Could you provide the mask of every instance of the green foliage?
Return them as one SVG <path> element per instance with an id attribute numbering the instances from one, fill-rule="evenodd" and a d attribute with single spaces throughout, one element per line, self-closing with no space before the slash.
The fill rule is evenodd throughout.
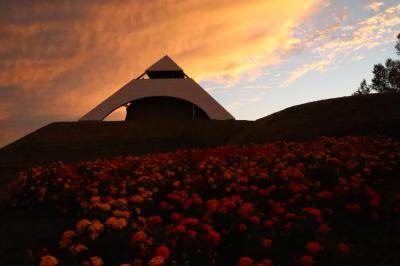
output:
<path id="1" fill-rule="evenodd" d="M 380 63 L 375 65 L 373 71 L 374 76 L 371 84 L 367 84 L 365 79 L 361 82 L 360 87 L 352 95 L 364 95 L 369 94 L 373 91 L 380 93 L 393 93 L 395 92 L 400 93 L 400 60 L 389 59 L 386 60 L 385 65 Z M 400 55 L 400 33 L 397 37 L 398 41 L 395 47 L 397 55 Z"/>

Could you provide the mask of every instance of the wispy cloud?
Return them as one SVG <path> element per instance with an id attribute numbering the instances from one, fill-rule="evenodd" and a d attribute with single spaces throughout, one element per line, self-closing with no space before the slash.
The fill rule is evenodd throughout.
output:
<path id="1" fill-rule="evenodd" d="M 288 86 L 301 77 L 312 71 L 323 71 L 333 63 L 335 63 L 339 55 L 343 58 L 351 56 L 352 60 L 361 60 L 365 57 L 361 55 L 353 55 L 357 52 L 364 48 L 369 49 L 394 41 L 400 25 L 400 4 L 397 4 L 363 20 L 359 21 L 353 25 L 330 27 L 328 31 L 324 34 L 324 39 L 319 42 L 311 49 L 311 53 L 314 59 L 311 63 L 307 63 L 293 70 L 287 79 L 282 82 L 281 86 Z"/>
<path id="2" fill-rule="evenodd" d="M 378 12 L 384 4 L 383 2 L 374 2 L 367 4 L 364 8 L 364 9 L 369 10 L 371 10 L 375 12 Z"/>
<path id="3" fill-rule="evenodd" d="M 331 61 L 328 59 L 322 59 L 308 64 L 306 64 L 294 70 L 290 75 L 288 79 L 281 84 L 281 87 L 285 87 L 291 84 L 295 81 L 311 71 L 320 71 L 320 72 L 324 71 L 326 66 L 329 65 Z"/>

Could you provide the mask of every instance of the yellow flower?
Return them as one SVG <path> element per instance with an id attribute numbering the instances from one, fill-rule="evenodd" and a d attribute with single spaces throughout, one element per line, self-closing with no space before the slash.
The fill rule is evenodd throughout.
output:
<path id="1" fill-rule="evenodd" d="M 45 255 L 47 256 L 42 256 L 41 259 L 39 266 L 54 266 L 58 264 L 58 262 L 56 258 L 50 255 Z"/>
<path id="2" fill-rule="evenodd" d="M 102 266 L 103 264 L 103 262 L 99 257 L 95 256 L 91 258 L 91 262 L 93 266 Z"/>

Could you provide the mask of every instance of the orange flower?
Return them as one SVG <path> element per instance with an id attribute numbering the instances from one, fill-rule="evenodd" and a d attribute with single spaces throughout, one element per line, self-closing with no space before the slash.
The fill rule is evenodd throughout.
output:
<path id="1" fill-rule="evenodd" d="M 102 266 L 104 263 L 103 262 L 99 257 L 95 256 L 94 257 L 90 257 L 92 258 L 90 259 L 93 266 Z"/>
<path id="2" fill-rule="evenodd" d="M 157 257 L 153 257 L 148 263 L 149 266 L 161 266 L 165 264 L 163 257 L 159 256 L 155 256 Z"/>
<path id="3" fill-rule="evenodd" d="M 58 264 L 58 260 L 54 257 L 50 255 L 45 255 L 47 256 L 42 256 L 41 259 L 39 266 L 56 266 Z"/>
<path id="4" fill-rule="evenodd" d="M 79 221 L 76 226 L 77 230 L 79 233 L 85 230 L 91 223 L 90 221 L 86 219 L 83 219 Z"/>
<path id="5" fill-rule="evenodd" d="M 311 242 L 308 242 L 306 246 L 309 252 L 312 253 L 316 253 L 320 252 L 321 248 L 320 244 L 318 242 L 314 241 L 309 241 Z"/>
<path id="6" fill-rule="evenodd" d="M 66 231 L 63 234 L 62 240 L 59 243 L 60 248 L 65 248 L 69 246 L 67 245 L 70 245 L 72 241 L 72 237 L 73 237 L 77 234 L 74 231 L 70 230 Z"/>
<path id="7" fill-rule="evenodd" d="M 170 255 L 170 249 L 169 251 L 168 247 L 164 246 L 161 246 L 157 248 L 155 255 L 158 256 L 162 257 L 165 261 L 169 259 Z"/>
<path id="8" fill-rule="evenodd" d="M 147 237 L 146 233 L 142 231 L 139 231 L 135 233 L 132 237 L 132 242 L 139 242 L 143 241 L 147 239 Z"/>
<path id="9" fill-rule="evenodd" d="M 77 245 L 73 245 L 70 247 L 70 251 L 74 254 L 80 253 L 84 251 L 88 250 L 88 247 L 84 245 L 80 244 L 75 244 Z"/>

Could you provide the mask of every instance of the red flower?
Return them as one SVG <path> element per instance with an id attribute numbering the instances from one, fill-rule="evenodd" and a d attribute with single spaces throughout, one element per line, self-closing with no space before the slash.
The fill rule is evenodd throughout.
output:
<path id="1" fill-rule="evenodd" d="M 219 206 L 219 202 L 218 201 L 214 199 L 211 199 L 206 202 L 207 208 L 210 212 L 214 212 L 218 210 Z"/>
<path id="2" fill-rule="evenodd" d="M 320 218 L 321 217 L 321 213 L 318 209 L 314 208 L 304 208 L 303 211 L 308 213 L 312 215 L 316 218 Z"/>
<path id="3" fill-rule="evenodd" d="M 267 220 L 264 222 L 264 226 L 267 227 L 272 227 L 274 224 L 275 223 L 271 220 Z"/>
<path id="4" fill-rule="evenodd" d="M 240 224 L 239 226 L 239 230 L 242 232 L 247 230 L 247 226 L 244 224 Z"/>
<path id="5" fill-rule="evenodd" d="M 319 227 L 319 232 L 320 232 L 325 235 L 331 230 L 329 226 L 326 224 L 321 224 Z"/>
<path id="6" fill-rule="evenodd" d="M 272 266 L 272 260 L 268 259 L 264 259 L 262 262 L 262 266 Z"/>
<path id="7" fill-rule="evenodd" d="M 268 248 L 270 248 L 272 245 L 272 240 L 270 239 L 264 239 L 262 243 L 263 247 Z"/>
<path id="8" fill-rule="evenodd" d="M 158 247 L 155 253 L 155 256 L 159 256 L 163 258 L 164 260 L 168 260 L 170 256 L 170 249 L 169 251 L 168 247 L 164 246 L 159 246 L 161 247 Z"/>
<path id="9" fill-rule="evenodd" d="M 219 241 L 220 239 L 220 234 L 212 230 L 208 233 L 208 238 L 215 242 Z"/>
<path id="10" fill-rule="evenodd" d="M 320 252 L 321 248 L 320 244 L 318 242 L 314 241 L 309 241 L 311 242 L 308 242 L 306 246 L 309 252 L 312 253 L 316 253 Z"/>
<path id="11" fill-rule="evenodd" d="M 372 198 L 369 203 L 371 207 L 375 208 L 379 206 L 379 200 L 376 198 Z"/>
<path id="12" fill-rule="evenodd" d="M 148 217 L 148 222 L 151 224 L 156 224 L 161 223 L 162 220 L 160 216 L 153 216 L 149 218 Z"/>
<path id="13" fill-rule="evenodd" d="M 349 254 L 351 251 L 350 247 L 346 244 L 342 243 L 338 243 L 337 248 L 340 253 L 345 254 Z"/>
<path id="14" fill-rule="evenodd" d="M 235 265 L 240 266 L 251 266 L 253 264 L 253 260 L 250 258 L 246 257 L 242 257 L 238 260 L 240 261 Z"/>
<path id="15" fill-rule="evenodd" d="M 305 256 L 302 256 L 300 260 L 300 264 L 304 266 L 308 266 L 312 265 L 313 261 L 314 263 L 313 257 L 308 255 L 303 255 Z"/>
<path id="16" fill-rule="evenodd" d="M 179 213 L 172 213 L 170 217 L 172 221 L 175 221 L 176 222 L 182 219 L 183 217 L 183 215 Z"/>
<path id="17" fill-rule="evenodd" d="M 139 242 L 143 241 L 147 239 L 147 237 L 146 233 L 142 231 L 139 231 L 137 232 L 133 235 L 131 240 L 133 241 L 131 242 Z"/>
<path id="18" fill-rule="evenodd" d="M 197 232 L 193 230 L 187 230 L 186 233 L 187 233 L 189 237 L 194 238 L 197 236 Z"/>
<path id="19" fill-rule="evenodd" d="M 345 210 L 349 212 L 356 212 L 360 210 L 360 208 L 361 208 L 359 204 L 348 204 L 346 205 L 345 206 Z"/>
<path id="20" fill-rule="evenodd" d="M 255 224 L 259 224 L 260 220 L 260 218 L 256 216 L 252 216 L 250 219 L 251 222 Z"/>
<path id="21" fill-rule="evenodd" d="M 186 231 L 186 227 L 183 225 L 177 225 L 175 229 L 177 232 L 184 233 Z"/>

